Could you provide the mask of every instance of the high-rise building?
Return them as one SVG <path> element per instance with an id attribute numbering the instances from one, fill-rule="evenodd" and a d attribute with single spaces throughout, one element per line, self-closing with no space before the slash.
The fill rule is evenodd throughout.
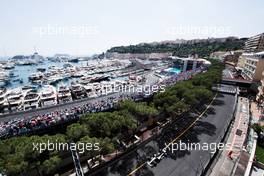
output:
<path id="1" fill-rule="evenodd" d="M 245 47 L 244 48 L 245 52 L 249 53 L 253 52 L 256 53 L 254 52 L 259 52 L 264 51 L 264 33 L 257 35 L 249 38 L 245 43 Z"/>
<path id="2" fill-rule="evenodd" d="M 239 59 L 239 60 L 239 63 L 243 63 L 243 65 L 241 64 L 243 67 L 241 76 L 245 79 L 253 81 L 260 81 L 262 77 L 262 73 L 264 70 L 264 33 L 261 34 L 257 35 L 249 38 L 245 43 L 244 52 Z M 240 62 L 240 61 L 244 61 L 242 62 Z"/>
<path id="3" fill-rule="evenodd" d="M 241 57 L 246 60 L 245 61 L 244 65 L 245 64 L 242 71 L 242 74 L 241 74 L 243 78 L 248 80 L 255 81 L 260 81 L 262 77 L 262 73 L 264 70 L 264 52 L 260 52 L 258 53 L 243 53 Z"/>

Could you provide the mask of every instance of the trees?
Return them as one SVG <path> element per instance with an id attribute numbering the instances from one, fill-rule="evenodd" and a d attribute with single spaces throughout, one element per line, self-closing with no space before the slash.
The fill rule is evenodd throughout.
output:
<path id="1" fill-rule="evenodd" d="M 164 114 L 164 116 L 169 116 L 173 118 L 177 117 L 181 113 L 186 111 L 190 108 L 194 108 L 199 105 L 207 103 L 212 99 L 213 95 L 211 88 L 213 84 L 219 83 L 221 79 L 221 75 L 223 67 L 222 64 L 214 60 L 210 60 L 212 65 L 207 72 L 197 75 L 190 80 L 180 82 L 166 89 L 166 92 L 161 93 L 157 93 L 153 98 L 153 103 L 155 107 L 159 110 L 161 114 Z"/>
<path id="2" fill-rule="evenodd" d="M 78 123 L 75 123 L 67 127 L 67 133 L 66 131 L 67 137 L 71 140 L 72 140 L 76 142 L 77 141 L 82 137 L 89 134 L 89 130 L 87 126 L 86 125 L 82 125 Z"/>
<path id="3" fill-rule="evenodd" d="M 180 101 L 177 102 L 167 107 L 167 111 L 171 118 L 175 118 L 182 113 L 186 111 L 187 111 L 188 107 L 187 106 L 184 102 Z"/>
<path id="4" fill-rule="evenodd" d="M 139 123 L 144 123 L 150 121 L 152 121 L 159 113 L 157 109 L 155 107 L 147 105 L 145 102 L 136 103 L 130 100 L 129 100 L 122 102 L 118 104 L 118 109 L 121 110 L 125 110 L 132 116 L 137 120 L 139 126 Z M 152 122 L 149 122 L 151 123 L 147 125 L 151 125 Z"/>
<path id="5" fill-rule="evenodd" d="M 174 56 L 175 55 L 181 57 L 188 57 L 188 55 L 193 54 L 197 54 L 202 57 L 209 56 L 211 52 L 220 51 L 228 51 L 233 50 L 242 49 L 246 40 L 247 39 L 241 38 L 243 39 L 227 39 L 224 41 L 211 41 L 207 40 L 195 42 L 193 41 L 188 41 L 184 43 L 178 44 L 180 43 L 169 43 L 165 44 L 163 43 L 151 44 L 147 43 L 136 45 L 123 46 L 115 47 L 110 48 L 107 52 L 129 53 L 153 53 L 151 52 L 157 53 L 172 52 Z"/>
<path id="6" fill-rule="evenodd" d="M 20 174 L 36 168 L 36 169 L 46 173 L 46 171 L 51 172 L 58 166 L 59 162 L 54 162 L 57 161 L 59 156 L 57 151 L 48 151 L 46 150 L 45 154 L 40 153 L 39 148 L 35 150 L 33 144 L 46 144 L 48 147 L 48 142 L 55 143 L 66 142 L 65 135 L 59 134 L 51 136 L 46 135 L 42 136 L 35 136 L 25 137 L 27 136 L 11 138 L 0 142 L 0 159 L 1 167 L 3 167 L 4 173 L 8 175 L 18 175 Z"/>
<path id="7" fill-rule="evenodd" d="M 61 158 L 59 156 L 55 155 L 44 161 L 41 167 L 42 172 L 46 173 L 44 174 L 49 174 L 53 173 L 61 162 Z"/>
<path id="8" fill-rule="evenodd" d="M 120 113 L 116 112 L 101 112 L 99 113 L 84 115 L 81 118 L 80 123 L 87 126 L 90 130 L 90 136 L 95 137 L 104 137 L 102 138 L 109 137 L 111 138 L 118 135 L 125 129 L 130 130 L 128 129 L 134 130 L 135 128 L 135 121 Z"/>

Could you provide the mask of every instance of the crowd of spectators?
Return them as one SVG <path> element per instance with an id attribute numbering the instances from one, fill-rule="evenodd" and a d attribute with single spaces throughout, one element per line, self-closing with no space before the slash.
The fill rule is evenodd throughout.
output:
<path id="1" fill-rule="evenodd" d="M 6 122 L 0 122 L 0 138 L 6 138 L 14 136 L 23 135 L 28 134 L 32 132 L 40 129 L 44 129 L 50 126 L 59 124 L 71 121 L 78 120 L 82 114 L 99 112 L 108 110 L 112 108 L 119 101 L 128 99 L 139 100 L 151 95 L 147 95 L 141 92 L 141 93 L 134 92 L 132 93 L 128 93 L 116 95 L 107 96 L 104 98 L 96 101 L 96 99 L 88 102 L 88 103 L 81 105 L 72 107 L 69 109 L 65 109 L 53 112 L 50 112 L 42 115 L 32 116 L 34 117 L 14 119 L 10 121 Z M 190 78 L 194 75 L 203 71 L 199 69 L 200 70 L 184 72 L 170 76 L 165 79 L 158 82 L 157 84 L 168 86 L 174 84 L 179 81 L 186 80 Z"/>

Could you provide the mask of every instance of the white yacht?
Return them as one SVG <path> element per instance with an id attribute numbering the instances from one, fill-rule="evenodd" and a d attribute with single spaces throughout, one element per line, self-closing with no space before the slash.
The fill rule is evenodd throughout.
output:
<path id="1" fill-rule="evenodd" d="M 40 97 L 39 93 L 35 90 L 31 89 L 33 90 L 29 90 L 26 94 L 24 98 L 24 110 L 35 109 L 39 107 L 40 103 Z"/>
<path id="2" fill-rule="evenodd" d="M 98 95 L 96 96 L 101 96 L 103 88 L 102 90 L 102 87 L 100 83 L 92 83 L 93 89 L 96 93 Z"/>
<path id="3" fill-rule="evenodd" d="M 72 97 L 70 89 L 66 86 L 62 85 L 63 86 L 59 86 L 58 90 L 58 94 L 57 99 L 58 97 L 58 103 L 62 103 L 72 101 Z"/>
<path id="4" fill-rule="evenodd" d="M 5 107 L 12 111 L 17 110 L 22 110 L 25 93 L 24 93 L 21 88 L 15 88 L 17 89 L 13 89 L 8 92 L 7 96 L 7 100 L 5 104 Z"/>
<path id="5" fill-rule="evenodd" d="M 75 99 L 79 99 L 87 97 L 87 95 L 82 85 L 74 83 L 72 84 L 71 84 L 70 88 L 72 95 L 72 97 Z"/>
<path id="6" fill-rule="evenodd" d="M 84 86 L 84 90 L 85 90 L 88 97 L 93 98 L 91 97 L 95 97 L 99 96 L 97 95 L 95 87 L 94 88 L 93 84 L 89 84 Z"/>
<path id="7" fill-rule="evenodd" d="M 0 86 L 5 86 L 9 81 L 9 73 L 7 71 L 0 69 Z"/>
<path id="8" fill-rule="evenodd" d="M 82 76 L 78 81 L 80 84 L 85 85 L 89 84 L 92 78 L 92 76 L 90 75 L 86 75 L 88 76 Z"/>
<path id="9" fill-rule="evenodd" d="M 63 79 L 62 76 L 61 77 L 58 73 L 57 75 L 53 75 L 47 78 L 47 82 L 50 84 L 54 84 L 57 83 Z"/>
<path id="10" fill-rule="evenodd" d="M 56 105 L 57 103 L 57 93 L 55 87 L 54 87 L 50 85 L 44 85 L 42 89 L 41 88 L 40 97 L 40 102 L 41 106 L 49 106 Z"/>
<path id="11" fill-rule="evenodd" d="M 7 100 L 6 97 L 7 93 L 7 89 L 5 88 L 0 88 L 0 112 L 3 111 L 5 107 L 4 106 Z"/>
<path id="12" fill-rule="evenodd" d="M 4 65 L 3 66 L 4 69 L 11 69 L 15 68 L 15 64 L 11 62 L 9 62 Z"/>
<path id="13" fill-rule="evenodd" d="M 42 83 L 43 75 L 44 77 L 43 73 L 39 72 L 32 74 L 27 78 L 33 83 Z"/>

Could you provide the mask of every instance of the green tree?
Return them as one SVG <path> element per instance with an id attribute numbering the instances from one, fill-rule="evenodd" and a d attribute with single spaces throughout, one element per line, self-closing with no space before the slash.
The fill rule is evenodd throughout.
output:
<path id="1" fill-rule="evenodd" d="M 71 140 L 76 141 L 80 139 L 82 137 L 86 135 L 89 135 L 89 130 L 87 126 L 88 125 L 82 125 L 78 123 L 75 123 L 67 127 L 67 133 L 66 131 L 67 137 Z"/>

